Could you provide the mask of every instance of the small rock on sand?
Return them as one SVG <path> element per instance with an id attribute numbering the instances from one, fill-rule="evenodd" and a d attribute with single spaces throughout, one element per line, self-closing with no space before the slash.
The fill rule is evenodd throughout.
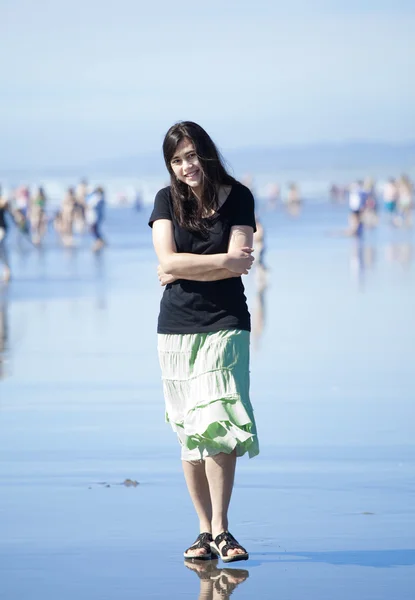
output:
<path id="1" fill-rule="evenodd" d="M 126 478 L 122 485 L 123 485 L 127 487 L 137 487 L 139 484 L 140 483 L 135 480 L 127 479 Z"/>

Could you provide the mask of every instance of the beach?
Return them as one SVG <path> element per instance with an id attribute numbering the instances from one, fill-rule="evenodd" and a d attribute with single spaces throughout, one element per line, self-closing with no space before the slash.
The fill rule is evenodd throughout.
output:
<path id="1" fill-rule="evenodd" d="M 297 219 L 279 211 L 261 213 L 266 233 L 266 279 L 254 271 L 244 280 L 252 316 L 251 392 L 262 449 L 257 459 L 240 458 L 230 513 L 231 531 L 250 552 L 250 560 L 235 564 L 233 599 L 270 599 L 405 600 L 412 598 L 415 575 L 415 383 L 413 375 L 415 324 L 413 309 L 415 282 L 413 232 L 393 230 L 384 224 L 360 240 L 337 236 L 348 218 L 345 207 L 322 205 L 306 206 Z M 59 247 L 52 235 L 43 249 L 17 248 L 13 236 L 10 241 L 13 280 L 0 291 L 3 343 L 0 386 L 0 588 L 5 600 L 40 599 L 198 599 L 200 591 L 218 599 L 232 573 L 222 573 L 223 562 L 208 568 L 205 580 L 184 565 L 183 552 L 197 536 L 197 523 L 181 472 L 180 447 L 165 420 L 156 344 L 156 322 L 161 294 L 147 221 L 148 209 L 137 213 L 128 207 L 109 210 L 104 228 L 110 245 L 94 256 L 86 239 L 73 249 Z"/>

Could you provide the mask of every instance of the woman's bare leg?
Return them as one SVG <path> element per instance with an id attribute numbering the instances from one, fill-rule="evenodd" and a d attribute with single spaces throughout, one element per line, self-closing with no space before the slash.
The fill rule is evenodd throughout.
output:
<path id="1" fill-rule="evenodd" d="M 211 533 L 212 510 L 212 506 L 209 487 L 205 469 L 205 461 L 182 461 L 183 469 L 188 490 L 199 519 L 200 533 L 205 532 Z M 192 555 L 200 555 L 205 554 L 205 549 L 192 550 Z"/>
<path id="2" fill-rule="evenodd" d="M 236 464 L 236 453 L 234 450 L 231 454 L 221 453 L 211 457 L 206 458 L 206 475 L 209 486 L 212 509 L 212 534 L 214 539 L 219 534 L 228 529 L 228 510 L 231 498 L 233 488 Z M 242 550 L 229 550 L 229 556 L 243 552 Z"/>

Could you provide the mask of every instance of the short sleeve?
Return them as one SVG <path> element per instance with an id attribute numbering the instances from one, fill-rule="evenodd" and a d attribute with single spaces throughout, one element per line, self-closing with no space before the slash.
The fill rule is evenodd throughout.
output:
<path id="1" fill-rule="evenodd" d="M 250 190 L 246 186 L 239 184 L 237 189 L 237 193 L 235 193 L 234 201 L 232 207 L 232 213 L 230 216 L 230 222 L 231 226 L 241 225 L 244 226 L 251 226 L 255 232 L 256 231 L 255 212 L 255 203 L 253 195 Z"/>
<path id="2" fill-rule="evenodd" d="M 172 208 L 170 198 L 170 187 L 165 188 L 160 190 L 156 195 L 154 203 L 154 207 L 149 219 L 148 223 L 151 228 L 153 225 L 154 221 L 162 219 L 166 219 L 172 221 Z"/>

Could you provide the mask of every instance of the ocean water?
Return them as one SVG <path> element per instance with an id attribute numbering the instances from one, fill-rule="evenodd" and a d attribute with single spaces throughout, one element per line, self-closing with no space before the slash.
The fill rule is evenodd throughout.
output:
<path id="1" fill-rule="evenodd" d="M 297 219 L 282 211 L 260 211 L 266 231 L 268 273 L 264 280 L 255 270 L 245 280 L 252 321 L 251 391 L 260 435 L 261 454 L 253 460 L 240 459 L 230 515 L 231 531 L 250 550 L 250 560 L 224 568 L 223 562 L 199 567 L 183 564 L 182 553 L 198 534 L 196 519 L 183 482 L 177 441 L 165 422 L 155 332 L 160 294 L 147 220 L 149 207 L 138 213 L 129 208 L 109 208 L 104 229 L 110 245 L 99 255 L 91 254 L 89 238 L 79 238 L 75 249 L 62 249 L 51 231 L 41 251 L 12 234 L 9 241 L 14 278 L 0 293 L 0 591 L 3 598 L 81 599 L 192 598 L 265 598 L 364 600 L 412 599 L 415 576 L 415 382 L 413 374 L 415 327 L 413 304 L 415 281 L 413 231 L 390 229 L 381 214 L 381 225 L 358 241 L 338 235 L 346 226 L 347 209 L 323 204 L 306 206 Z M 137 487 L 122 485 L 127 478 L 138 482 Z"/>

